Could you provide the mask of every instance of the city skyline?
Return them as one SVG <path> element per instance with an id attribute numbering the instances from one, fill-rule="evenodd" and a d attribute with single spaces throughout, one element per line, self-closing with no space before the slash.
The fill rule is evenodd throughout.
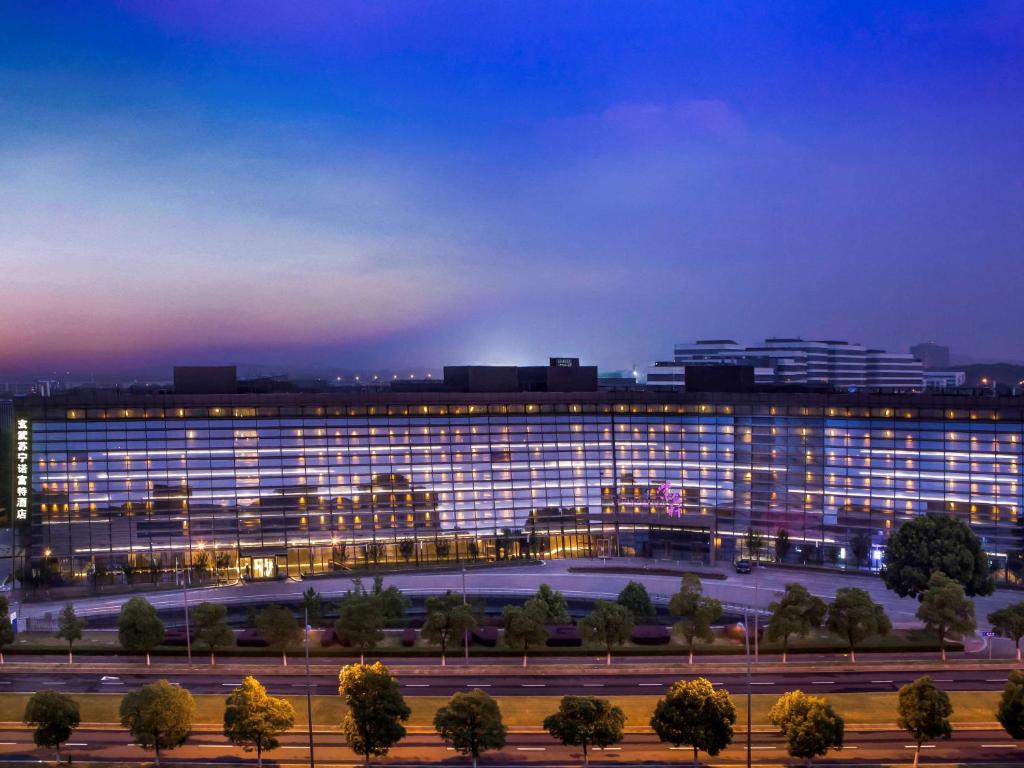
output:
<path id="1" fill-rule="evenodd" d="M 0 310 L 0 373 L 9 376 L 72 369 L 100 374 L 186 362 L 248 361 L 279 366 L 401 367 L 461 363 L 524 363 L 567 352 L 613 369 L 653 362 L 681 339 L 778 335 L 849 339 L 895 351 L 929 338 L 984 359 L 1024 360 L 1024 341 L 1004 316 L 1021 292 L 1021 92 L 1024 16 L 1012 3 L 871 3 L 773 13 L 758 5 L 633 5 L 518 4 L 499 13 L 460 4 L 232 4 L 123 2 L 115 5 L 14 4 L 0 33 L 0 243 L 7 289 Z"/>

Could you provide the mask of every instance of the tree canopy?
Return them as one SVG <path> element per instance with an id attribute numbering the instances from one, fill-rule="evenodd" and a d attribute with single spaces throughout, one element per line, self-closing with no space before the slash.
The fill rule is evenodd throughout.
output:
<path id="1" fill-rule="evenodd" d="M 852 662 L 856 662 L 855 653 L 856 646 L 870 637 L 887 634 L 891 629 L 891 622 L 881 606 L 874 603 L 869 593 L 859 588 L 842 588 L 837 590 L 835 600 L 828 607 L 827 627 L 832 632 L 847 640 Z"/>
<path id="2" fill-rule="evenodd" d="M 642 583 L 630 580 L 618 595 L 617 602 L 631 611 L 635 623 L 640 624 L 652 621 L 657 616 L 646 588 Z"/>
<path id="3" fill-rule="evenodd" d="M 197 640 L 206 645 L 210 652 L 211 666 L 215 665 L 215 653 L 218 648 L 225 648 L 234 645 L 236 641 L 235 634 L 227 624 L 227 611 L 225 605 L 203 601 L 192 610 L 191 619 L 192 624 L 196 629 Z"/>
<path id="4" fill-rule="evenodd" d="M 718 600 L 703 596 L 703 588 L 699 577 L 694 574 L 687 574 L 682 578 L 680 589 L 670 600 L 669 611 L 672 615 L 680 617 L 675 626 L 687 641 L 689 652 L 689 663 L 693 664 L 694 640 L 700 639 L 706 642 L 713 642 L 712 624 L 721 616 L 721 604 Z"/>
<path id="5" fill-rule="evenodd" d="M 58 619 L 58 628 L 57 637 L 66 641 L 68 645 L 68 656 L 69 664 L 73 662 L 72 651 L 74 642 L 82 638 L 83 629 L 86 625 L 86 621 L 76 616 L 73 604 L 67 603 L 60 612 Z"/>
<path id="6" fill-rule="evenodd" d="M 571 623 L 566 600 L 564 596 L 560 591 L 554 590 L 546 583 L 541 583 L 533 599 L 537 601 L 545 607 L 545 623 L 549 625 L 563 625 Z"/>
<path id="7" fill-rule="evenodd" d="M 918 766 L 921 744 L 938 738 L 949 739 L 952 733 L 952 727 L 949 719 L 953 711 L 948 695 L 936 686 L 929 676 L 923 676 L 900 688 L 897 702 L 898 726 L 909 733 L 915 742 L 916 746 L 914 765 Z"/>
<path id="8" fill-rule="evenodd" d="M 842 749 L 845 725 L 843 719 L 834 710 L 829 702 L 822 697 L 808 695 L 798 689 L 785 694 L 776 701 L 769 713 L 769 722 L 779 728 L 787 742 L 787 750 L 791 756 L 811 761 L 816 757 L 824 755 L 831 749 Z"/>
<path id="9" fill-rule="evenodd" d="M 434 726 L 441 738 L 459 753 L 471 756 L 475 768 L 481 752 L 503 748 L 506 742 L 507 729 L 502 720 L 501 713 L 496 701 L 480 689 L 474 689 L 468 692 L 456 692 L 447 703 L 438 709 L 434 718 Z"/>
<path id="10" fill-rule="evenodd" d="M 295 720 L 294 707 L 285 699 L 268 695 L 263 685 L 252 676 L 248 676 L 229 695 L 226 700 L 223 721 L 223 733 L 230 742 L 246 751 L 256 751 L 258 766 L 262 766 L 263 753 L 279 747 L 278 736 L 292 728 Z"/>
<path id="11" fill-rule="evenodd" d="M 1024 635 L 1024 601 L 1002 608 L 990 613 L 987 617 L 994 630 L 1005 636 L 1013 639 L 1016 650 L 1017 660 L 1021 661 L 1021 639 Z"/>
<path id="12" fill-rule="evenodd" d="M 558 711 L 544 719 L 543 726 L 553 738 L 565 745 L 582 747 L 585 767 L 589 765 L 589 746 L 608 747 L 621 741 L 624 735 L 625 716 L 621 708 L 613 705 L 606 699 L 596 697 L 567 695 L 562 697 Z"/>
<path id="13" fill-rule="evenodd" d="M 888 541 L 884 557 L 882 577 L 887 587 L 901 596 L 919 597 L 927 588 L 932 572 L 939 571 L 961 584 L 968 596 L 989 595 L 994 591 L 994 581 L 989 571 L 988 560 L 975 533 L 963 521 L 943 515 L 926 515 L 904 523 Z"/>
<path id="14" fill-rule="evenodd" d="M 54 749 L 56 754 L 56 762 L 60 763 L 60 746 L 70 738 L 74 730 L 80 723 L 80 712 L 78 703 L 71 697 L 66 694 L 52 690 L 40 690 L 32 695 L 26 704 L 23 716 L 23 723 L 34 728 L 33 741 L 38 747 Z"/>
<path id="15" fill-rule="evenodd" d="M 523 651 L 523 666 L 527 667 L 529 650 L 544 643 L 549 635 L 545 626 L 546 612 L 546 607 L 533 597 L 522 607 L 507 605 L 503 607 L 502 614 L 504 625 L 503 642 L 508 646 Z"/>
<path id="16" fill-rule="evenodd" d="M 927 589 L 921 594 L 921 602 L 916 614 L 917 618 L 923 622 L 926 628 L 938 636 L 943 661 L 946 660 L 945 638 L 948 633 L 954 633 L 960 637 L 976 628 L 973 602 L 966 597 L 963 588 L 960 584 L 939 571 L 935 571 L 931 575 Z"/>
<path id="17" fill-rule="evenodd" d="M 601 644 L 606 650 L 606 663 L 610 666 L 612 651 L 614 647 L 625 643 L 629 638 L 634 626 L 632 614 L 627 608 L 616 603 L 599 600 L 594 603 L 593 611 L 579 622 L 578 629 L 584 640 Z"/>
<path id="18" fill-rule="evenodd" d="M 159 766 L 162 751 L 172 749 L 182 744 L 190 735 L 196 708 L 194 699 L 186 689 L 162 679 L 130 692 L 123 697 L 120 707 L 120 718 L 122 726 L 128 730 L 136 744 L 144 749 L 154 749 L 155 763 Z"/>
<path id="19" fill-rule="evenodd" d="M 379 662 L 372 665 L 355 664 L 344 667 L 339 674 L 339 693 L 343 699 L 347 709 L 342 722 L 342 729 L 350 749 L 364 757 L 364 762 L 368 765 L 370 756 L 383 756 L 407 734 L 403 723 L 409 719 L 411 711 L 401 694 L 398 683 L 383 664 Z"/>
<path id="20" fill-rule="evenodd" d="M 336 635 L 341 642 L 360 649 L 360 663 L 365 662 L 365 653 L 375 647 L 384 638 L 385 613 L 383 604 L 379 597 L 364 591 L 358 584 L 355 590 L 347 593 L 339 604 L 338 611 L 339 615 L 334 627 Z"/>
<path id="21" fill-rule="evenodd" d="M 1016 739 L 1024 739 L 1024 671 L 1018 670 L 1012 670 L 1000 698 L 996 714 L 996 718 L 1010 736 Z"/>
<path id="22" fill-rule="evenodd" d="M 301 640 L 303 631 L 291 610 L 282 606 L 271 605 L 260 610 L 256 616 L 256 630 L 260 637 L 267 643 L 269 647 L 281 653 L 283 665 L 287 667 L 287 651 L 289 647 Z"/>
<path id="23" fill-rule="evenodd" d="M 736 709 L 727 690 L 717 689 L 705 677 L 690 681 L 680 680 L 673 684 L 666 696 L 657 703 L 650 725 L 662 742 L 666 742 L 678 747 L 689 746 L 693 748 L 694 764 L 698 765 L 698 752 L 702 750 L 715 757 L 732 742 L 733 726 L 737 717 Z"/>
<path id="24" fill-rule="evenodd" d="M 155 607 L 142 597 L 133 597 L 122 606 L 118 622 L 118 639 L 121 646 L 132 653 L 145 653 L 147 665 L 150 665 L 150 652 L 164 641 L 165 634 L 164 623 L 159 619 Z"/>
<path id="25" fill-rule="evenodd" d="M 421 631 L 422 637 L 441 646 L 441 665 L 446 665 L 446 652 L 450 642 L 455 640 L 477 627 L 477 620 L 473 607 L 463 603 L 463 597 L 448 590 L 445 595 L 428 597 L 425 603 L 426 616 Z"/>
<path id="26" fill-rule="evenodd" d="M 766 638 L 773 642 L 782 642 L 783 662 L 787 662 L 788 642 L 792 636 L 806 636 L 820 627 L 827 611 L 827 605 L 823 600 L 810 594 L 802 584 L 793 582 L 786 585 L 782 597 L 769 605 L 771 615 L 766 632 Z"/>

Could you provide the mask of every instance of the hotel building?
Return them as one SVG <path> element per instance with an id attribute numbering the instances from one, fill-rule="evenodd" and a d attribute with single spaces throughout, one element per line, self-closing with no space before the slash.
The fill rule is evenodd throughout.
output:
<path id="1" fill-rule="evenodd" d="M 998 567 L 1020 546 L 1024 450 L 1024 402 L 1020 398 L 898 394 L 793 392 L 553 391 L 535 391 L 437 391 L 237 394 L 133 394 L 99 392 L 16 399 L 14 499 L 17 567 L 28 583 L 70 583 L 141 570 L 169 579 L 180 571 L 217 571 L 255 579 L 387 564 L 619 555 L 727 561 L 744 554 L 750 528 L 771 538 L 785 528 L 794 546 L 791 558 L 830 565 L 877 565 L 885 539 L 905 521 L 927 513 L 953 514 L 973 527 Z"/>

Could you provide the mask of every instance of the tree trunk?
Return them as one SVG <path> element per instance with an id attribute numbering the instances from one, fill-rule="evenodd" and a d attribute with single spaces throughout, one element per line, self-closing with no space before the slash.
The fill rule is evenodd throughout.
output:
<path id="1" fill-rule="evenodd" d="M 697 746 L 693 746 L 694 760 L 694 768 L 698 768 L 699 764 L 699 754 Z"/>
<path id="2" fill-rule="evenodd" d="M 5 663 L 3 651 L 1 649 L 0 651 L 0 665 L 2 665 Z"/>
<path id="3" fill-rule="evenodd" d="M 258 768 L 262 768 L 262 752 L 261 748 L 257 743 L 256 747 L 257 759 L 257 764 Z"/>
<path id="4" fill-rule="evenodd" d="M 610 648 L 607 652 L 606 660 L 606 664 L 607 666 L 611 666 L 612 660 L 611 652 Z"/>
<path id="5" fill-rule="evenodd" d="M 61 761 L 60 747 L 59 743 L 55 748 L 56 756 L 56 763 L 59 765 Z"/>
<path id="6" fill-rule="evenodd" d="M 588 745 L 584 742 L 582 746 L 583 752 L 583 757 L 584 759 L 583 764 L 584 768 L 588 768 L 589 762 Z"/>
<path id="7" fill-rule="evenodd" d="M 364 764 L 365 768 L 369 768 L 370 762 L 370 754 L 371 753 L 367 752 L 364 755 Z"/>
<path id="8" fill-rule="evenodd" d="M 73 663 L 73 655 L 72 650 L 70 645 L 69 644 L 68 661 L 70 667 Z"/>
<path id="9" fill-rule="evenodd" d="M 475 754 L 472 758 L 472 764 L 473 768 L 478 768 L 478 759 L 476 755 Z"/>
<path id="10" fill-rule="evenodd" d="M 851 664 L 855 664 L 856 662 L 855 650 L 853 646 L 851 646 L 850 651 L 851 660 Z"/>
<path id="11" fill-rule="evenodd" d="M 159 746 L 155 746 L 155 765 L 159 768 L 160 764 L 160 751 Z"/>
<path id="12" fill-rule="evenodd" d="M 365 665 L 365 652 L 361 651 L 360 656 L 360 663 L 361 665 Z M 368 761 L 368 756 L 367 759 Z"/>
<path id="13" fill-rule="evenodd" d="M 445 651 L 446 650 L 442 649 L 441 657 L 441 661 L 440 663 L 442 667 L 446 667 L 446 658 Z"/>
<path id="14" fill-rule="evenodd" d="M 1016 657 L 1018 662 L 1022 660 L 1022 654 L 1019 638 L 1015 646 L 1016 648 Z M 0 653 L 0 663 L 2 663 L 2 653 Z"/>
<path id="15" fill-rule="evenodd" d="M 215 655 L 212 649 L 211 650 L 210 657 L 210 661 L 211 667 L 214 667 L 216 663 L 215 659 Z"/>
<path id="16" fill-rule="evenodd" d="M 691 641 L 689 649 L 689 664 L 692 665 L 693 663 L 693 648 L 692 641 Z"/>
<path id="17" fill-rule="evenodd" d="M 921 747 L 921 743 L 919 742 L 915 750 L 914 761 L 914 768 L 918 768 L 920 751 Z"/>
<path id="18" fill-rule="evenodd" d="M 526 652 L 524 651 L 523 660 L 523 664 L 522 665 L 525 669 L 528 665 L 528 656 Z"/>
<path id="19" fill-rule="evenodd" d="M 787 652 L 788 650 L 787 645 L 784 644 L 783 649 L 782 658 L 783 664 L 787 663 Z"/>
<path id="20" fill-rule="evenodd" d="M 283 666 L 287 667 L 288 663 L 286 651 L 282 651 L 282 658 Z"/>
<path id="21" fill-rule="evenodd" d="M 146 662 L 147 666 L 151 666 L 151 656 L 149 651 L 147 651 L 146 654 Z"/>

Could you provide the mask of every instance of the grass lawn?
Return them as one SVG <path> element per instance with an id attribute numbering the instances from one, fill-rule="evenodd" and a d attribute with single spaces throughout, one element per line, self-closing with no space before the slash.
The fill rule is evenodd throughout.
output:
<path id="1" fill-rule="evenodd" d="M 848 724 L 895 723 L 897 693 L 887 693 L 846 693 L 827 696 Z M 506 724 L 513 727 L 539 727 L 543 718 L 557 709 L 559 696 L 498 696 L 498 700 Z M 994 722 L 994 714 L 1000 692 L 948 692 L 955 709 L 951 720 L 955 723 Z M 82 721 L 92 723 L 118 723 L 121 696 L 116 694 L 78 694 L 73 697 L 80 702 Z M 658 696 L 613 696 L 612 701 L 625 711 L 628 726 L 642 726 L 648 724 Z M 344 709 L 339 697 L 315 696 L 313 700 L 313 718 L 316 725 L 326 726 L 339 724 Z M 217 724 L 222 722 L 225 696 L 201 693 L 195 696 L 197 706 L 196 723 Z M 412 713 L 409 725 L 430 726 L 436 709 L 447 701 L 446 697 L 407 697 Z M 29 694 L 6 694 L 0 698 L 0 721 L 20 722 Z M 752 699 L 755 725 L 767 724 L 767 712 L 778 697 L 773 694 L 755 694 Z M 306 724 L 305 698 L 298 696 L 287 696 L 295 708 L 297 726 Z M 745 696 L 733 694 L 739 715 L 737 727 L 746 723 Z"/>

